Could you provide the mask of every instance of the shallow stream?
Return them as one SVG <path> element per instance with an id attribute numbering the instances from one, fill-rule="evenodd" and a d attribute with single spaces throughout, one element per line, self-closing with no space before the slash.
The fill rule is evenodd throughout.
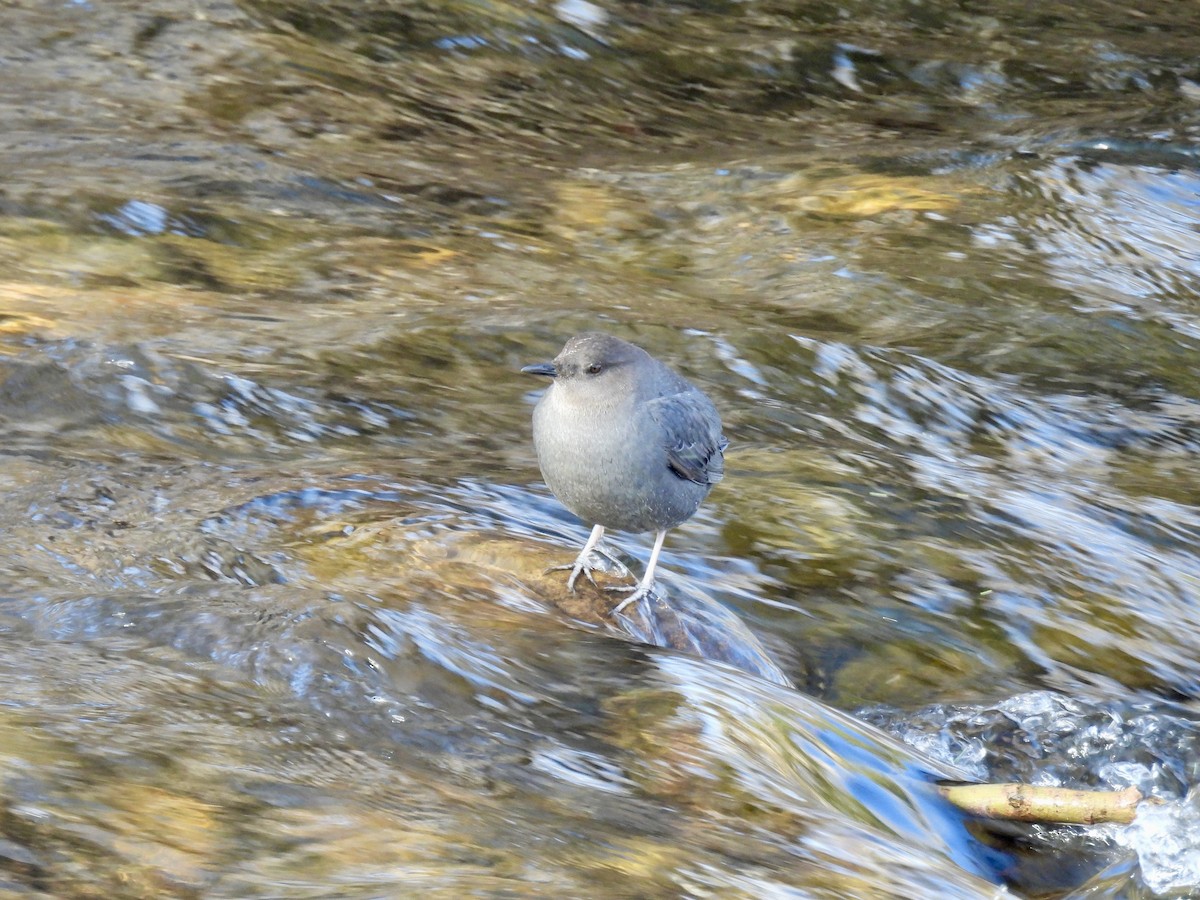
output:
<path id="1" fill-rule="evenodd" d="M 1200 893 L 1200 379 L 1200 7 L 1190 3 L 630 2 L 17 1 L 5 6 L 0 74 L 0 889 L 14 896 L 93 897 L 1146 897 Z M 663 551 L 660 604 L 617 621 L 542 570 L 571 559 L 589 531 L 547 494 L 533 456 L 528 420 L 541 385 L 518 372 L 589 328 L 637 341 L 706 389 L 721 410 L 730 440 L 726 479 Z M 954 811 L 932 789 L 945 777 L 1143 791 L 1155 799 L 1130 827 L 989 826 Z M 613 546 L 637 575 L 649 551 L 649 536 L 615 535 Z"/>

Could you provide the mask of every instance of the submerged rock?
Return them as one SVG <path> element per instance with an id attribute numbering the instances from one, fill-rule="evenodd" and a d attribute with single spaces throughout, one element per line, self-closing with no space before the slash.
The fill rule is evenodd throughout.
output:
<path id="1" fill-rule="evenodd" d="M 650 599 L 630 606 L 615 618 L 609 615 L 624 595 L 603 589 L 626 582 L 601 576 L 596 586 L 580 578 L 573 593 L 566 589 L 566 572 L 545 570 L 552 561 L 542 547 L 529 541 L 478 534 L 462 534 L 451 540 L 424 541 L 414 548 L 415 555 L 444 575 L 447 581 L 466 580 L 476 583 L 480 576 L 493 582 L 515 577 L 540 600 L 582 623 L 618 632 L 636 641 L 686 652 L 711 661 L 721 662 L 780 685 L 791 686 L 790 681 L 740 619 L 708 595 L 695 591 L 664 591 L 660 585 Z"/>

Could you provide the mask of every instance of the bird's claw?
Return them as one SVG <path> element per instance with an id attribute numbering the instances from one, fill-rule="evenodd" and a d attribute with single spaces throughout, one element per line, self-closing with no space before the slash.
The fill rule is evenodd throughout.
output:
<path id="1" fill-rule="evenodd" d="M 596 582 L 592 574 L 592 569 L 584 565 L 577 564 L 572 567 L 572 574 L 568 579 L 567 586 L 568 592 L 574 592 L 574 586 L 578 577 L 582 572 L 593 587 L 597 586 Z"/>
<path id="2" fill-rule="evenodd" d="M 633 586 L 608 586 L 604 590 L 615 592 L 631 592 L 629 596 L 624 599 L 608 612 L 608 617 L 614 617 L 627 607 L 652 594 L 654 586 L 654 581 L 647 584 L 640 584 Z"/>
<path id="3" fill-rule="evenodd" d="M 567 591 L 573 593 L 576 580 L 582 573 L 593 586 L 598 586 L 592 574 L 592 568 L 578 562 L 575 563 L 552 566 L 544 570 L 544 574 L 548 574 L 552 572 L 570 570 L 571 574 L 567 582 Z"/>
<path id="4" fill-rule="evenodd" d="M 568 592 L 574 592 L 575 584 L 580 574 L 585 576 L 592 586 L 599 587 L 593 575 L 594 571 L 612 572 L 611 567 L 603 562 L 598 566 L 588 565 L 597 557 L 612 564 L 622 573 L 629 573 L 624 564 L 612 552 L 601 546 L 595 546 L 588 549 L 586 553 L 580 555 L 573 563 L 551 566 L 545 570 L 544 575 L 556 571 L 571 571 L 566 585 Z"/>

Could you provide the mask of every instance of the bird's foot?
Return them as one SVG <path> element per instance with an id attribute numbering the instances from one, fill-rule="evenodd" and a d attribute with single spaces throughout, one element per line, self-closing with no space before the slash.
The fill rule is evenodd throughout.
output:
<path id="1" fill-rule="evenodd" d="M 592 573 L 595 567 L 588 566 L 586 558 L 582 555 L 573 563 L 553 566 L 546 569 L 545 574 L 552 572 L 570 570 L 571 574 L 567 580 L 567 592 L 574 592 L 575 583 L 580 574 L 584 575 L 593 586 L 597 586 Z"/>
<path id="2" fill-rule="evenodd" d="M 553 566 L 546 569 L 545 573 L 557 571 L 571 571 L 567 584 L 567 590 L 573 593 L 577 579 L 582 573 L 592 585 L 598 587 L 597 583 L 593 575 L 593 571 L 611 572 L 613 567 L 608 564 L 613 564 L 622 573 L 628 573 L 627 569 L 611 552 L 600 547 L 594 547 L 580 554 L 573 563 Z M 598 565 L 592 564 L 594 555 L 601 557 L 602 562 Z"/>
<path id="3" fill-rule="evenodd" d="M 615 616 L 627 607 L 650 595 L 654 591 L 655 584 L 654 580 L 644 581 L 635 586 L 609 586 L 604 590 L 616 592 L 631 592 L 629 596 L 624 599 L 607 614 L 611 617 Z"/>

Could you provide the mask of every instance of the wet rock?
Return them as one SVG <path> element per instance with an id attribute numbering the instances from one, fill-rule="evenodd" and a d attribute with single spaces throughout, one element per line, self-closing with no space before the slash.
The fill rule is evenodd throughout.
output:
<path id="1" fill-rule="evenodd" d="M 628 608 L 614 620 L 608 613 L 621 601 L 623 594 L 604 590 L 608 586 L 627 585 L 628 581 L 601 574 L 595 586 L 581 579 L 573 593 L 566 590 L 566 572 L 545 570 L 556 561 L 544 546 L 527 541 L 481 534 L 438 535 L 434 540 L 420 537 L 420 527 L 411 533 L 404 523 L 378 523 L 355 529 L 352 538 L 345 535 L 343 526 L 323 533 L 329 539 L 321 545 L 324 551 L 337 553 L 339 544 L 349 550 L 348 542 L 377 558 L 382 544 L 397 552 L 396 541 L 406 546 L 392 557 L 410 566 L 436 576 L 448 584 L 476 591 L 515 580 L 537 600 L 583 624 L 612 631 L 641 642 L 674 649 L 733 666 L 781 685 L 791 684 L 750 630 L 734 615 L 710 597 L 695 590 L 686 594 L 674 586 L 669 592 L 659 588 L 650 600 Z"/>

